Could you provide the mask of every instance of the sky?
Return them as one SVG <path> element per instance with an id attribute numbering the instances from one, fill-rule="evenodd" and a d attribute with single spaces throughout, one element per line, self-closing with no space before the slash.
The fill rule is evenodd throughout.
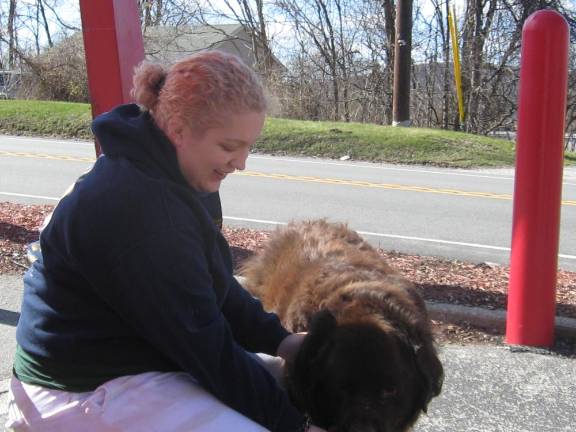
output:
<path id="1" fill-rule="evenodd" d="M 292 51 L 289 47 L 294 45 L 295 38 L 291 29 L 291 24 L 284 22 L 273 22 L 272 20 L 268 22 L 269 28 L 269 34 L 273 37 L 276 47 L 285 47 L 285 51 Z M 79 28 L 81 27 L 80 18 L 80 10 L 79 6 L 80 0 L 58 0 L 59 6 L 57 10 L 59 16 L 65 23 L 73 26 Z M 431 0 L 414 0 L 414 9 L 419 8 L 424 16 L 428 16 L 432 17 L 434 13 L 434 8 Z M 58 24 L 53 13 L 47 10 L 47 15 L 50 22 L 54 40 L 64 35 L 58 35 L 56 30 L 61 28 Z M 451 3 L 455 6 L 458 22 L 463 16 L 466 0 L 452 0 Z M 225 0 L 203 0 L 208 1 L 213 5 L 222 9 L 229 13 L 229 10 L 225 4 Z M 565 4 L 572 9 L 576 9 L 576 0 L 565 0 Z M 37 0 L 18 0 L 22 4 L 35 5 Z M 42 45 L 46 45 L 45 35 L 43 35 Z M 230 3 L 235 4 L 237 0 L 230 0 Z M 279 51 L 277 55 L 284 56 Z M 101 1 L 99 0 L 87 0 L 90 1 Z"/>
<path id="2" fill-rule="evenodd" d="M 59 0 L 60 5 L 57 10 L 60 18 L 66 23 L 80 28 L 80 17 L 79 0 Z M 428 0 L 414 0 L 414 7 L 420 7 L 424 16 L 432 16 L 434 12 L 432 2 Z M 279 22 L 270 23 L 272 34 L 278 37 L 283 34 L 288 34 L 287 28 L 288 24 Z M 459 16 L 463 11 L 465 0 L 451 0 L 456 8 L 456 15 Z M 227 12 L 229 11 L 225 4 L 225 0 L 210 0 L 211 4 Z M 58 28 L 57 23 L 52 13 L 47 11 L 48 16 L 51 23 L 51 28 Z M 35 4 L 37 0 L 18 0 L 22 3 Z"/>

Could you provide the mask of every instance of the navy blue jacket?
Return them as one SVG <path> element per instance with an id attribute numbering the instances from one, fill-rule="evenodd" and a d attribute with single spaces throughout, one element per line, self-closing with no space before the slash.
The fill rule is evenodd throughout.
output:
<path id="1" fill-rule="evenodd" d="M 271 430 L 278 431 L 297 430 L 305 419 L 291 404 L 274 379 L 248 352 L 262 352 L 274 355 L 281 340 L 289 334 L 281 325 L 275 315 L 264 312 L 260 304 L 234 280 L 229 247 L 197 193 L 187 185 L 178 167 L 175 151 L 166 136 L 155 125 L 149 114 L 132 105 L 123 105 L 95 119 L 93 127 L 104 153 L 90 170 L 58 204 L 50 222 L 40 235 L 42 257 L 33 264 L 25 276 L 24 298 L 17 334 L 18 345 L 29 355 L 43 363 L 62 366 L 63 373 L 50 379 L 64 384 L 64 388 L 75 389 L 75 383 L 92 382 L 86 390 L 117 376 L 157 370 L 182 370 L 188 372 L 207 390 L 229 406 Z"/>

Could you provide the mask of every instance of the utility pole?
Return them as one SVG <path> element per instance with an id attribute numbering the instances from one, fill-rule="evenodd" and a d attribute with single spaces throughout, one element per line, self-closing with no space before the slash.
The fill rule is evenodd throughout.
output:
<path id="1" fill-rule="evenodd" d="M 411 52 L 412 34 L 412 0 L 398 0 L 396 8 L 396 20 L 395 24 L 396 30 L 394 65 L 393 111 L 393 126 L 410 126 L 411 122 L 410 117 Z"/>

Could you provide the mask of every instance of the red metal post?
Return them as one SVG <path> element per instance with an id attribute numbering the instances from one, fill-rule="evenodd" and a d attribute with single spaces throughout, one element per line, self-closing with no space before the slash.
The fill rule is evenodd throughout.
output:
<path id="1" fill-rule="evenodd" d="M 93 117 L 120 104 L 129 102 L 134 67 L 144 59 L 143 41 L 137 4 L 137 0 L 80 0 L 80 7 L 90 96 L 91 100 Z M 96 153 L 100 153 L 100 147 L 96 142 Z"/>
<path id="2" fill-rule="evenodd" d="M 510 344 L 537 346 L 551 346 L 554 340 L 555 306 L 561 199 L 564 144 L 564 127 L 566 107 L 568 60 L 569 26 L 561 14 L 551 10 L 542 10 L 531 15 L 524 24 L 522 38 L 515 182 L 511 257 L 510 264 L 506 340 Z"/>

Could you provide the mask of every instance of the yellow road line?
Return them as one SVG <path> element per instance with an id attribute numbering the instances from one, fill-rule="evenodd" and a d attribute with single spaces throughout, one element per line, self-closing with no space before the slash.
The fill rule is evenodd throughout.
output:
<path id="1" fill-rule="evenodd" d="M 501 194 L 485 192 L 456 190 L 455 189 L 433 188 L 427 187 L 385 183 L 377 183 L 365 181 L 336 179 L 308 176 L 299 176 L 275 173 L 266 173 L 251 171 L 245 171 L 241 172 L 236 172 L 235 175 L 253 177 L 257 177 L 284 180 L 341 185 L 392 190 L 410 191 L 426 193 L 444 194 L 448 195 L 474 197 L 504 200 L 511 200 L 514 198 L 509 194 Z M 561 205 L 576 206 L 576 200 L 564 200 Z"/>
<path id="2" fill-rule="evenodd" d="M 282 180 L 306 182 L 370 188 L 419 192 L 424 193 L 430 193 L 450 195 L 505 200 L 512 200 L 512 195 L 508 194 L 499 194 L 487 192 L 469 191 L 439 188 L 435 188 L 397 184 L 383 183 L 376 183 L 367 181 L 326 178 L 311 176 L 300 176 L 276 173 L 267 173 L 252 171 L 243 171 L 234 173 L 238 176 L 257 177 Z M 0 156 L 22 157 L 33 158 L 87 162 L 94 162 L 96 158 L 84 157 L 77 157 L 36 153 L 14 152 L 0 151 Z M 576 200 L 564 200 L 561 205 L 570 206 L 576 206 Z"/>
<path id="3" fill-rule="evenodd" d="M 78 157 L 61 155 L 47 154 L 38 153 L 16 152 L 0 151 L 0 156 L 16 157 L 35 158 L 39 159 L 62 160 L 70 161 L 87 162 L 94 162 L 96 159 L 93 157 Z"/>

